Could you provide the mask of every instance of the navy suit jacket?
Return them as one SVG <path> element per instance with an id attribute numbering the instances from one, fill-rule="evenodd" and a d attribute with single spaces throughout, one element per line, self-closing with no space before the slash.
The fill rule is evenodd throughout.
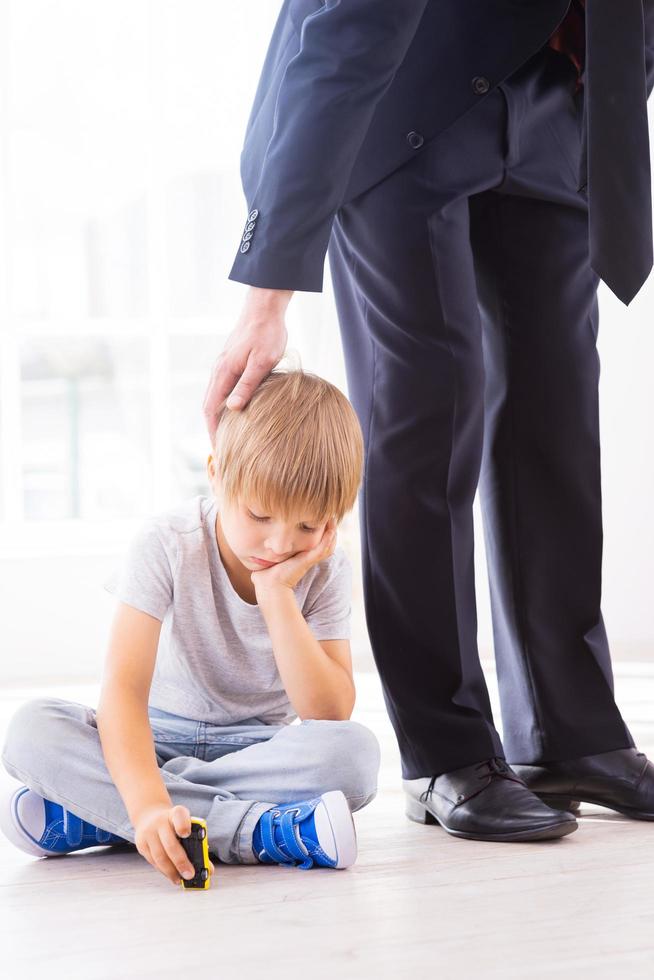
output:
<path id="1" fill-rule="evenodd" d="M 406 163 L 428 141 L 456 120 L 540 49 L 564 18 L 571 0 L 284 0 L 268 48 L 247 126 L 241 157 L 241 177 L 248 210 L 244 232 L 228 279 L 261 287 L 320 292 L 323 287 L 324 262 L 334 217 L 340 207 Z M 654 84 L 654 0 L 644 0 L 647 95 Z"/>

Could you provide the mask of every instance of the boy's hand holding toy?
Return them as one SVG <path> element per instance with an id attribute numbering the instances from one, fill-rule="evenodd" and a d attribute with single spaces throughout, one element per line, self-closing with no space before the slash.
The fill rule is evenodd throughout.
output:
<path id="1" fill-rule="evenodd" d="M 180 876 L 194 878 L 195 870 L 177 837 L 188 837 L 191 832 L 191 815 L 187 807 L 180 805 L 170 807 L 163 803 L 153 805 L 143 810 L 135 823 L 135 842 L 138 852 L 155 868 L 160 871 L 176 885 L 180 885 Z M 210 861 L 210 873 L 214 872 L 214 865 Z"/>

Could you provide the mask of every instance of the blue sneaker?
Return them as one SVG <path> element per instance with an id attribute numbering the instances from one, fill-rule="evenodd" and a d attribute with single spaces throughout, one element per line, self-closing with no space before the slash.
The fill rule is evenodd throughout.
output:
<path id="1" fill-rule="evenodd" d="M 128 841 L 83 820 L 60 805 L 44 798 L 26 786 L 21 786 L 16 789 L 12 786 L 0 802 L 0 829 L 13 844 L 25 852 L 34 856 L 54 856 L 101 845 L 128 843 Z"/>
<path id="2" fill-rule="evenodd" d="M 278 863 L 283 866 L 307 870 L 314 866 L 342 869 L 354 864 L 357 854 L 357 842 L 354 822 L 345 795 L 339 790 L 333 790 L 309 800 L 292 803 L 278 804 L 262 814 L 254 829 L 252 847 L 255 855 L 262 864 Z"/>

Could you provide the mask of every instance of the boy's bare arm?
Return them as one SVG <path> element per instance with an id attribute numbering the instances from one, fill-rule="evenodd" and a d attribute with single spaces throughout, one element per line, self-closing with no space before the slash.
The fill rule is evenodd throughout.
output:
<path id="1" fill-rule="evenodd" d="M 137 850 L 152 865 L 177 885 L 181 875 L 188 878 L 193 876 L 193 867 L 178 839 L 191 832 L 191 816 L 186 806 L 173 806 L 158 766 L 148 714 L 149 693 L 155 664 L 161 625 L 159 620 L 124 603 L 119 602 L 112 628 L 96 721 L 107 768 L 125 804 L 134 831 Z M 214 867 L 210 861 L 210 874 Z"/>
<path id="2" fill-rule="evenodd" d="M 149 692 L 156 656 L 161 625 L 160 621 L 124 603 L 119 603 L 112 627 L 96 720 L 107 768 L 124 802 L 133 827 L 144 811 L 154 805 L 173 806 L 158 767 L 147 709 Z"/>
<path id="3" fill-rule="evenodd" d="M 353 710 L 356 694 L 351 674 L 324 651 L 312 633 L 298 606 L 293 590 L 284 586 L 267 590 L 258 595 L 258 602 L 270 636 L 279 673 L 292 705 L 300 718 L 348 720 Z"/>
<path id="4" fill-rule="evenodd" d="M 158 767 L 147 710 L 133 692 L 116 688 L 105 693 L 97 715 L 97 725 L 108 771 L 125 804 L 131 823 L 134 828 L 145 810 L 154 805 L 173 806 Z"/>

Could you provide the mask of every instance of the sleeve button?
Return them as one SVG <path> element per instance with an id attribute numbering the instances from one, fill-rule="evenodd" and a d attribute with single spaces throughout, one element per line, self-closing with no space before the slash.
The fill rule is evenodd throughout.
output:
<path id="1" fill-rule="evenodd" d="M 414 131 L 412 131 L 407 134 L 407 140 L 412 148 L 416 149 L 423 145 L 424 141 L 424 138 L 421 134 Z"/>
<path id="2" fill-rule="evenodd" d="M 250 243 L 251 242 L 247 241 L 241 245 L 240 250 L 241 253 L 244 253 L 248 251 L 250 247 Z"/>

